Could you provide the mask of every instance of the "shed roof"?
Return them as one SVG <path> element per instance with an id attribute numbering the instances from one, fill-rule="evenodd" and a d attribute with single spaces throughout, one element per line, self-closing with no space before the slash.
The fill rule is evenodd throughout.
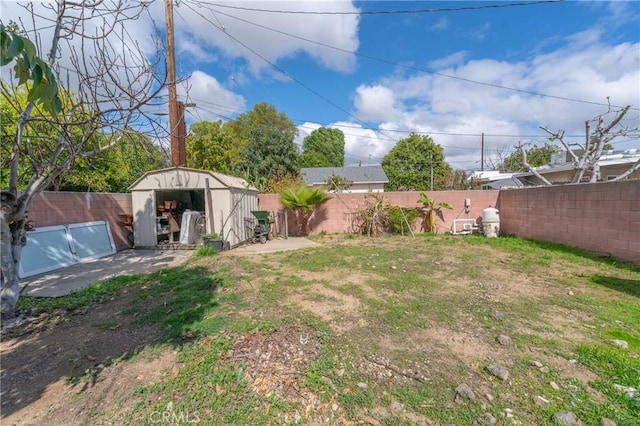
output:
<path id="1" fill-rule="evenodd" d="M 382 167 L 378 165 L 376 166 L 362 166 L 340 167 L 306 168 L 301 169 L 304 182 L 311 185 L 323 183 L 333 174 L 343 177 L 351 181 L 355 184 L 362 183 L 388 183 L 388 179 Z"/>
<path id="2" fill-rule="evenodd" d="M 172 168 L 161 169 L 150 171 L 145 173 L 130 186 L 130 190 L 167 189 L 204 189 L 206 186 L 205 179 L 209 177 L 214 178 L 210 183 L 210 188 L 246 189 L 256 191 L 258 190 L 251 186 L 248 182 L 241 178 L 207 170 L 203 170 L 184 167 L 170 167 Z"/>

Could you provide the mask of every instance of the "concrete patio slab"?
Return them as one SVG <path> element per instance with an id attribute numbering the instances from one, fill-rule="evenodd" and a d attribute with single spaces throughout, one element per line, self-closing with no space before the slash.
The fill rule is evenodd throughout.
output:
<path id="1" fill-rule="evenodd" d="M 133 274 L 145 274 L 168 268 L 184 265 L 193 254 L 195 250 L 148 250 L 128 249 L 112 255 L 26 278 L 21 280 L 20 284 L 26 294 L 36 297 L 58 297 L 67 295 L 98 282 L 115 276 Z M 287 239 L 275 239 L 264 244 L 257 243 L 242 246 L 221 254 L 251 255 L 287 251 L 319 246 L 319 244 L 304 238 L 289 238 Z"/>

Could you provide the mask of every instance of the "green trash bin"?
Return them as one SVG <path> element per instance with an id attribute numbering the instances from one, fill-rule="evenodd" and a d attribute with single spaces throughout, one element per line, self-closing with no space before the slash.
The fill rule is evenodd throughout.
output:
<path id="1" fill-rule="evenodd" d="M 267 240 L 273 240 L 273 234 L 271 229 L 271 225 L 275 222 L 274 218 L 270 216 L 268 211 L 251 211 L 252 215 L 257 219 L 257 223 L 254 228 L 254 234 L 252 240 L 255 244 L 258 241 L 263 244 L 267 242 Z"/>

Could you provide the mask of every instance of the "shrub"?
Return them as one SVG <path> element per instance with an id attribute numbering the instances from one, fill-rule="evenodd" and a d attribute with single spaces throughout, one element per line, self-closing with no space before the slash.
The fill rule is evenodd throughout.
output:
<path id="1" fill-rule="evenodd" d="M 385 203 L 382 195 L 374 194 L 369 194 L 365 200 L 365 204 L 358 209 L 355 213 L 354 228 L 357 233 L 368 236 L 380 236 L 388 227 L 389 221 L 388 208 L 388 204 Z"/>
<path id="2" fill-rule="evenodd" d="M 405 208 L 398 206 L 388 206 L 388 220 L 389 230 L 393 233 L 404 235 L 406 234 L 410 234 L 413 227 L 413 225 L 419 214 L 418 209 L 414 208 Z"/>

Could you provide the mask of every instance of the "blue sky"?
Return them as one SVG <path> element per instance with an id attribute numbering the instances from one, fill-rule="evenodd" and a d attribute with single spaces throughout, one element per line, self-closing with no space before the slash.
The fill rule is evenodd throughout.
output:
<path id="1" fill-rule="evenodd" d="M 179 87 L 180 99 L 198 105 L 188 111 L 187 122 L 232 118 L 263 101 L 286 113 L 299 127 L 301 139 L 320 125 L 340 128 L 346 135 L 346 164 L 378 164 L 397 140 L 414 131 L 429 135 L 445 148 L 446 159 L 454 168 L 479 169 L 481 133 L 485 133 L 485 154 L 491 157 L 498 149 L 510 153 L 519 142 L 543 144 L 545 135 L 538 126 L 560 129 L 582 141 L 584 137 L 584 121 L 607 111 L 607 95 L 613 105 L 634 105 L 624 124 L 640 127 L 640 1 L 593 2 L 571 1 L 512 6 L 520 1 L 426 1 L 360 2 L 338 1 L 254 1 L 180 0 L 174 7 L 178 72 L 187 81 Z M 148 17 L 131 29 L 144 42 L 152 31 L 152 20 Z M 150 6 L 150 14 L 160 26 L 164 24 L 164 4 L 157 0 Z M 640 148 L 640 141 L 626 139 L 616 144 L 616 149 Z M 3 1 L 3 15 L 9 16 L 12 9 Z M 304 12 L 308 13 L 277 13 L 264 10 Z M 413 13 L 376 13 L 407 10 Z"/>

